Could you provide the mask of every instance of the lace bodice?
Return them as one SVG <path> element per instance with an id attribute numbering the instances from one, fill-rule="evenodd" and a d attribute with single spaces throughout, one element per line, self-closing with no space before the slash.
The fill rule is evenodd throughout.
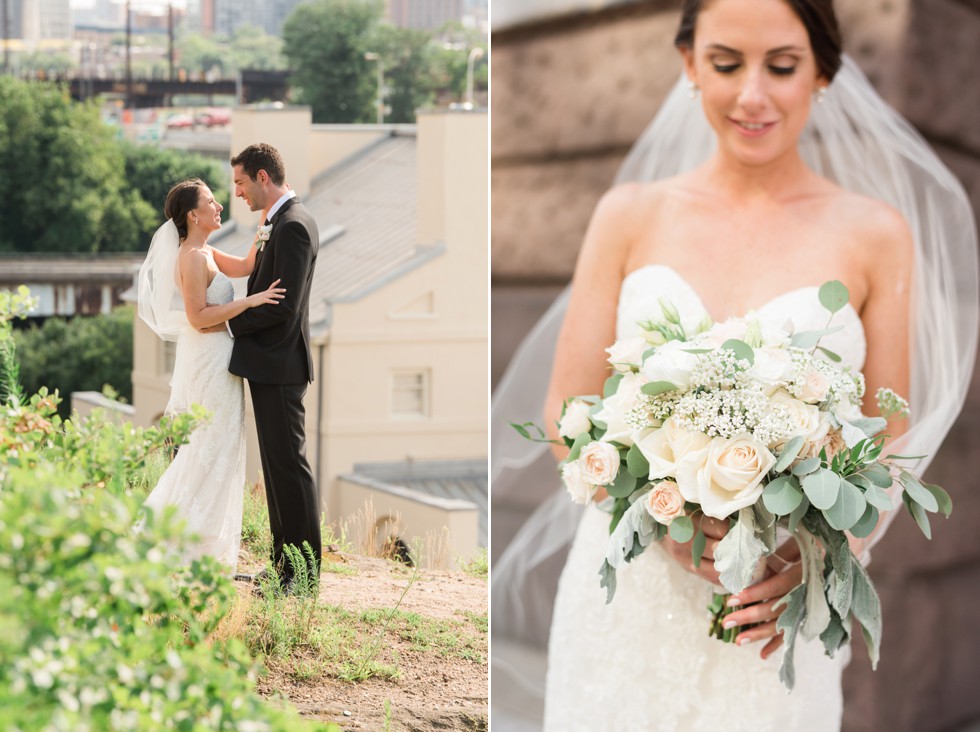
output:
<path id="1" fill-rule="evenodd" d="M 234 289 L 231 280 L 221 272 L 217 272 L 206 290 L 206 301 L 208 305 L 220 305 L 230 303 L 234 298 Z"/>
<path id="2" fill-rule="evenodd" d="M 679 273 L 669 267 L 661 265 L 647 265 L 628 274 L 622 284 L 617 315 L 617 339 L 640 335 L 641 329 L 638 322 L 660 312 L 659 298 L 667 298 L 677 309 L 687 329 L 692 330 L 706 315 L 707 311 L 698 293 Z M 827 328 L 828 311 L 819 303 L 816 286 L 793 289 L 775 297 L 756 310 L 755 314 L 761 321 L 796 332 Z M 844 326 L 841 330 L 826 336 L 820 341 L 822 345 L 841 356 L 843 364 L 858 372 L 863 368 L 866 354 L 866 341 L 862 323 L 855 309 L 849 304 L 834 315 L 831 325 Z"/>

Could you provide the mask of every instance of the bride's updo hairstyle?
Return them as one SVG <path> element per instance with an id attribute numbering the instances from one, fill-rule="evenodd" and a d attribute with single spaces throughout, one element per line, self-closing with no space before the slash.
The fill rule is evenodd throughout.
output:
<path id="1" fill-rule="evenodd" d="M 164 207 L 164 214 L 167 219 L 172 219 L 177 228 L 180 239 L 183 240 L 188 235 L 188 226 L 187 217 L 190 212 L 198 207 L 201 188 L 206 185 L 203 180 L 195 177 L 176 183 L 170 190 L 167 195 Z"/>
<path id="2" fill-rule="evenodd" d="M 818 68 L 822 77 L 831 81 L 841 66 L 842 42 L 837 18 L 833 8 L 832 0 L 784 0 L 799 18 L 806 28 Z M 698 15 L 712 0 L 684 0 L 681 13 L 681 20 L 675 39 L 675 46 L 679 48 L 693 48 L 695 27 Z"/>

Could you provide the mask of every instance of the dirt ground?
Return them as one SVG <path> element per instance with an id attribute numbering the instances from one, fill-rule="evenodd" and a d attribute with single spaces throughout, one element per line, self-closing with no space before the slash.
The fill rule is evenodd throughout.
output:
<path id="1" fill-rule="evenodd" d="M 258 682 L 259 693 L 270 698 L 282 694 L 307 718 L 338 723 L 344 730 L 410 732 L 436 730 L 488 730 L 488 670 L 486 648 L 480 653 L 482 662 L 417 650 L 410 641 L 387 637 L 377 660 L 395 665 L 401 670 L 398 679 L 371 678 L 354 683 L 323 675 L 303 682 L 269 662 L 269 674 Z M 386 560 L 355 555 L 333 554 L 324 557 L 343 563 L 350 571 L 321 573 L 320 602 L 353 611 L 395 607 L 412 578 L 412 570 Z M 402 599 L 398 610 L 441 620 L 465 621 L 475 615 L 486 618 L 488 605 L 487 580 L 458 571 L 421 570 Z"/>

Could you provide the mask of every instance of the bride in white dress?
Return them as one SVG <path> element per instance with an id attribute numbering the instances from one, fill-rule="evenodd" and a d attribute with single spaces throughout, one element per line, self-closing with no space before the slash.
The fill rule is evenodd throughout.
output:
<path id="1" fill-rule="evenodd" d="M 157 512 L 172 504 L 197 540 L 187 547 L 185 559 L 211 554 L 232 572 L 236 569 L 240 543 L 245 472 L 244 396 L 242 379 L 227 371 L 233 342 L 223 322 L 251 307 L 279 302 L 285 290 L 274 283 L 268 290 L 236 301 L 231 280 L 219 270 L 207 237 L 221 226 L 220 214 L 223 209 L 203 180 L 191 179 L 176 184 L 168 194 L 164 209 L 168 221 L 157 231 L 139 276 L 139 314 L 161 338 L 176 341 L 176 355 L 171 384 L 171 396 L 165 411 L 169 415 L 188 411 L 192 404 L 202 405 L 211 416 L 194 430 L 147 498 L 144 506 Z M 247 257 L 236 262 L 246 276 L 255 260 L 254 246 Z"/>
<path id="2" fill-rule="evenodd" d="M 689 108 L 702 110 L 712 132 L 709 139 L 697 138 L 704 122 L 677 110 L 677 90 L 667 103 L 675 117 L 650 129 L 626 167 L 645 183 L 620 184 L 605 195 L 594 213 L 578 260 L 557 345 L 543 416 L 552 433 L 565 397 L 599 393 L 609 370 L 604 349 L 620 338 L 640 333 L 637 322 L 657 313 L 661 296 L 675 303 L 683 319 L 697 324 L 706 314 L 718 322 L 755 311 L 759 318 L 800 330 L 825 328 L 827 317 L 815 294 L 820 283 L 838 279 L 848 287 L 851 302 L 834 323 L 843 326 L 827 343 L 853 368 L 864 371 L 869 395 L 884 385 L 911 396 L 915 424 L 901 440 L 910 455 L 934 451 L 962 404 L 976 342 L 976 243 L 965 195 L 912 131 L 877 99 L 856 70 L 847 66 L 847 80 L 832 83 L 842 63 L 839 35 L 830 0 L 692 0 L 685 2 L 677 41 L 690 85 Z M 742 608 L 729 617 L 742 629 L 733 645 L 708 638 L 706 609 L 717 581 L 711 554 L 726 525 L 716 521 L 699 568 L 692 566 L 690 546 L 667 539 L 619 571 L 616 598 L 607 606 L 598 575 L 608 538 L 609 516 L 591 505 L 580 520 L 559 586 L 550 628 L 544 722 L 545 730 L 838 730 L 842 711 L 840 676 L 847 654 L 825 658 L 821 642 L 796 644 L 796 689 L 788 696 L 779 683 L 775 601 L 801 581 L 799 565 L 775 566 L 763 581 L 739 594 Z M 525 642 L 534 635 L 542 604 L 534 574 L 559 543 L 562 509 L 550 501 L 537 513 L 494 567 L 494 585 L 495 671 L 508 672 L 533 691 L 527 655 L 497 644 L 497 630 Z M 883 143 L 846 120 L 804 135 L 814 107 L 828 106 L 821 123 L 840 106 L 819 103 L 837 91 L 869 101 L 898 147 L 909 143 L 927 164 L 916 159 L 916 170 L 929 167 L 928 182 L 949 192 L 951 210 L 938 214 L 917 194 L 875 197 L 895 201 L 895 207 L 856 192 L 879 191 L 862 177 L 907 180 L 904 173 L 858 165 L 869 147 Z M 507 471 L 528 466 L 534 454 L 506 454 L 494 469 L 493 489 L 509 490 Z M 837 161 L 828 128 L 854 138 L 839 146 L 856 157 Z M 949 385 L 941 396 L 928 388 L 930 373 Z M 495 697 L 495 720 L 509 720 L 511 711 Z M 893 419 L 887 433 L 896 438 L 910 426 Z M 494 405 L 495 414 L 522 401 L 518 395 Z M 499 729 L 525 729 L 514 717 Z M 951 260 L 970 270 L 960 281 Z M 814 172 L 825 166 L 837 184 Z M 866 559 L 868 544 L 851 544 Z M 513 389 L 516 379 L 504 377 L 505 389 Z M 516 361 L 541 361 L 524 353 Z M 652 159 L 657 171 L 642 169 Z"/>

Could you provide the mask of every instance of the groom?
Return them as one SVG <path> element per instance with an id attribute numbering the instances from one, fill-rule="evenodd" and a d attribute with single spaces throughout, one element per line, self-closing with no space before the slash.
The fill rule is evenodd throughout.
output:
<path id="1" fill-rule="evenodd" d="M 304 589 L 294 586 L 294 568 L 283 552 L 287 544 L 299 549 L 307 563 L 312 583 L 316 586 L 321 557 L 320 508 L 316 482 L 306 456 L 304 395 L 313 376 L 309 329 L 308 304 L 319 241 L 317 223 L 287 185 L 282 157 L 274 147 L 262 143 L 249 146 L 231 160 L 236 196 L 242 198 L 252 211 L 268 211 L 264 229 L 270 228 L 267 241 L 257 238 L 255 264 L 247 285 L 248 295 L 265 290 L 278 279 L 286 294 L 279 303 L 251 308 L 226 323 L 235 343 L 228 371 L 248 380 L 254 411 L 272 535 L 272 562 L 283 592 L 290 593 Z M 303 543 L 309 543 L 311 558 Z"/>

